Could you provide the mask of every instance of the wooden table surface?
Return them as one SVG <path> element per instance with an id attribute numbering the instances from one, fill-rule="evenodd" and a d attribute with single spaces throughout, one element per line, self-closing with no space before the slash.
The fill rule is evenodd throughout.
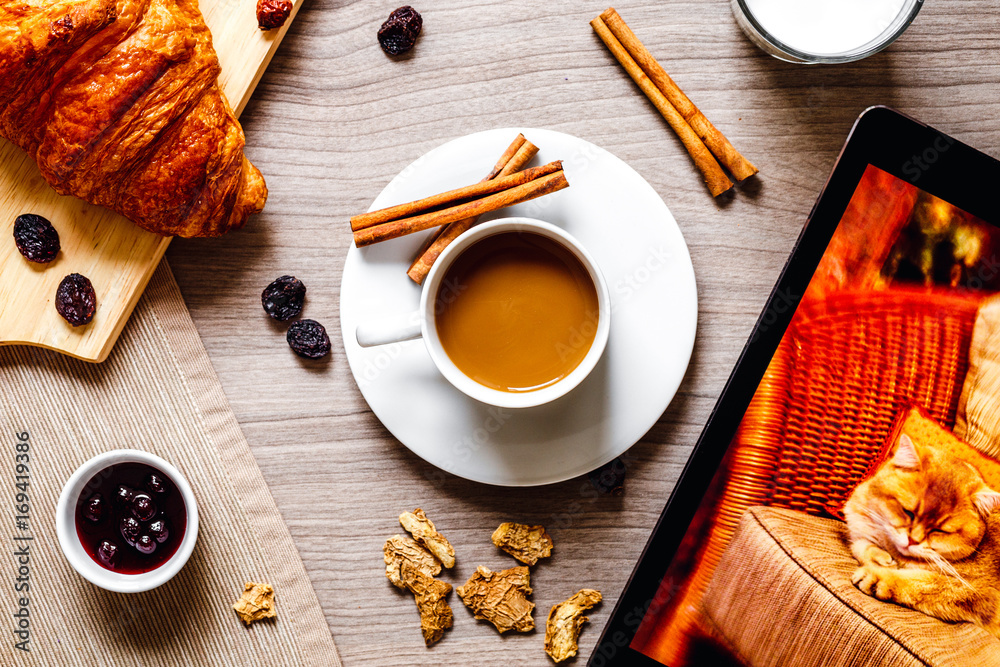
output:
<path id="1" fill-rule="evenodd" d="M 906 34 L 887 51 L 854 65 L 813 67 L 784 64 L 757 51 L 737 29 L 726 0 L 623 1 L 616 7 L 697 105 L 761 170 L 761 177 L 728 199 L 711 200 L 678 140 L 601 44 L 587 23 L 607 6 L 595 2 L 439 0 L 416 7 L 424 16 L 424 31 L 411 55 L 395 61 L 381 53 L 374 34 L 395 3 L 310 0 L 305 4 L 242 117 L 250 157 L 266 176 L 270 194 L 266 210 L 243 230 L 220 240 L 176 240 L 167 255 L 226 393 L 302 556 L 345 664 L 551 664 L 543 652 L 543 631 L 501 638 L 490 626 L 477 622 L 453 594 L 455 626 L 432 650 L 424 648 L 412 599 L 391 587 L 383 575 L 381 548 L 402 511 L 422 506 L 457 547 L 459 566 L 446 580 L 460 586 L 480 563 L 497 570 L 514 563 L 490 544 L 490 533 L 503 519 L 544 523 L 555 537 L 556 553 L 532 571 L 536 624 L 543 628 L 549 607 L 582 587 L 598 588 L 606 597 L 582 635 L 581 658 L 588 657 L 857 115 L 869 105 L 891 105 L 995 156 L 1000 156 L 1000 7 L 986 0 L 930 0 Z M 503 490 L 437 474 L 387 433 L 367 407 L 352 378 L 339 335 L 338 296 L 351 214 L 362 212 L 395 174 L 430 148 L 468 133 L 503 126 L 546 127 L 580 136 L 622 157 L 650 182 L 671 208 L 690 247 L 700 292 L 700 319 L 693 359 L 680 392 L 654 428 L 631 450 L 626 494 L 621 498 L 595 497 L 585 478 L 543 488 Z M 262 315 L 259 292 L 273 277 L 294 273 L 309 286 L 304 316 L 322 321 L 331 333 L 333 352 L 324 364 L 302 363 L 289 353 L 281 328 Z"/>

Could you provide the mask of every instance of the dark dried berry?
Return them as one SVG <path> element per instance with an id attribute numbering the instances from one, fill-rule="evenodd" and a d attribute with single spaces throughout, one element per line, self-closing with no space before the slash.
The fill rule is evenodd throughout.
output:
<path id="1" fill-rule="evenodd" d="M 50 222 L 44 217 L 33 214 L 24 214 L 17 217 L 14 224 L 13 234 L 17 248 L 22 255 L 30 261 L 38 263 L 47 263 L 53 261 L 60 250 L 60 240 L 57 232 Z"/>
<path id="2" fill-rule="evenodd" d="M 307 319 L 292 323 L 287 331 L 286 339 L 292 350 L 301 357 L 312 359 L 318 359 L 328 354 L 331 348 L 331 342 L 324 327 L 316 321 Z"/>
<path id="3" fill-rule="evenodd" d="M 626 468 L 624 462 L 619 458 L 616 459 L 596 470 L 589 473 L 589 478 L 592 484 L 599 492 L 616 496 L 620 496 L 624 494 L 624 487 L 626 475 Z"/>
<path id="4" fill-rule="evenodd" d="M 157 509 L 150 496 L 139 493 L 133 499 L 130 508 L 133 515 L 140 521 L 149 521 L 156 515 Z"/>
<path id="5" fill-rule="evenodd" d="M 166 493 L 168 489 L 162 477 L 154 473 L 148 476 L 146 480 L 146 487 L 151 493 L 158 494 Z"/>
<path id="6" fill-rule="evenodd" d="M 403 6 L 392 12 L 389 17 L 382 25 L 378 32 L 378 40 L 382 48 L 388 55 L 395 56 L 407 52 L 414 46 L 416 40 L 422 29 L 422 17 L 416 10 L 409 6 Z"/>
<path id="7" fill-rule="evenodd" d="M 108 569 L 115 569 L 118 561 L 118 546 L 111 542 L 106 540 L 101 542 L 97 550 L 97 556 L 100 562 Z"/>
<path id="8" fill-rule="evenodd" d="M 162 519 L 159 519 L 149 524 L 147 532 L 156 542 L 162 544 L 169 538 L 169 530 L 167 526 L 166 521 Z"/>
<path id="9" fill-rule="evenodd" d="M 141 553 L 147 555 L 152 554 L 156 549 L 157 543 L 149 534 L 144 534 L 137 539 L 134 546 Z"/>
<path id="10" fill-rule="evenodd" d="M 120 527 L 120 533 L 127 543 L 132 544 L 136 541 L 142 528 L 140 523 L 135 517 L 128 516 L 121 519 L 119 527 Z"/>
<path id="11" fill-rule="evenodd" d="M 285 23 L 291 12 L 292 8 L 292 4 L 291 0 L 258 0 L 256 13 L 260 30 L 269 30 L 279 28 Z"/>
<path id="12" fill-rule="evenodd" d="M 92 321 L 96 307 L 96 294 L 92 284 L 89 279 L 77 273 L 73 273 L 65 277 L 58 287 L 55 299 L 55 307 L 61 316 L 74 326 L 86 325 Z"/>
<path id="13" fill-rule="evenodd" d="M 103 519 L 105 507 L 104 502 L 100 495 L 96 495 L 88 499 L 83 509 L 83 516 L 89 521 L 93 523 L 98 523 Z"/>
<path id="14" fill-rule="evenodd" d="M 293 276 L 286 275 L 278 278 L 268 285 L 263 291 L 261 297 L 262 306 L 269 316 L 278 321 L 285 321 L 297 316 L 301 313 L 306 291 L 304 284 Z"/>

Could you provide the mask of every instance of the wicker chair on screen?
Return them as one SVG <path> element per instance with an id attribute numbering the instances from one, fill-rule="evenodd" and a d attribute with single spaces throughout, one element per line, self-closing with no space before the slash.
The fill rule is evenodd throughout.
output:
<path id="1" fill-rule="evenodd" d="M 836 292 L 801 306 L 754 397 L 731 447 L 729 474 L 694 569 L 673 608 L 673 628 L 655 642 L 670 665 L 671 644 L 684 651 L 679 630 L 704 626 L 704 593 L 738 526 L 751 507 L 783 508 L 822 518 L 838 510 L 879 452 L 901 408 L 917 404 L 940 423 L 952 429 L 968 365 L 970 339 L 982 294 L 889 289 Z M 732 633 L 716 621 L 715 630 L 732 645 Z M 734 646 L 746 662 L 755 663 L 740 646 Z M 826 656 L 814 664 L 841 664 Z M 856 656 L 846 664 L 867 664 Z M 891 664 L 881 658 L 870 664 Z M 799 655 L 794 664 L 806 664 Z"/>

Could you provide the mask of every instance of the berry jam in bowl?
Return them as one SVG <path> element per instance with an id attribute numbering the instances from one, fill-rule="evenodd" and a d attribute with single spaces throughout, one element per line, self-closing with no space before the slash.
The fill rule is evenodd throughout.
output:
<path id="1" fill-rule="evenodd" d="M 56 513 L 56 529 L 61 548 L 72 566 L 85 578 L 101 588 L 124 593 L 145 591 L 158 587 L 170 579 L 184 566 L 193 550 L 198 530 L 197 506 L 190 485 L 177 469 L 159 457 L 139 450 L 115 450 L 94 457 L 81 466 L 68 480 L 59 498 Z"/>

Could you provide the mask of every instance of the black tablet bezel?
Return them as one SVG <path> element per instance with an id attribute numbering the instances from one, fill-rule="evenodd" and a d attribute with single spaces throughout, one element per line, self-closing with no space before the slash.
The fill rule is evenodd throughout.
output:
<path id="1" fill-rule="evenodd" d="M 702 433 L 588 662 L 588 667 L 613 667 L 618 665 L 659 667 L 663 665 L 629 646 L 686 531 L 789 324 L 800 299 L 812 277 L 868 165 L 876 166 L 994 225 L 1000 226 L 996 191 L 982 185 L 1000 182 L 999 161 L 895 110 L 880 106 L 868 109 L 859 116 L 777 282 Z"/>

